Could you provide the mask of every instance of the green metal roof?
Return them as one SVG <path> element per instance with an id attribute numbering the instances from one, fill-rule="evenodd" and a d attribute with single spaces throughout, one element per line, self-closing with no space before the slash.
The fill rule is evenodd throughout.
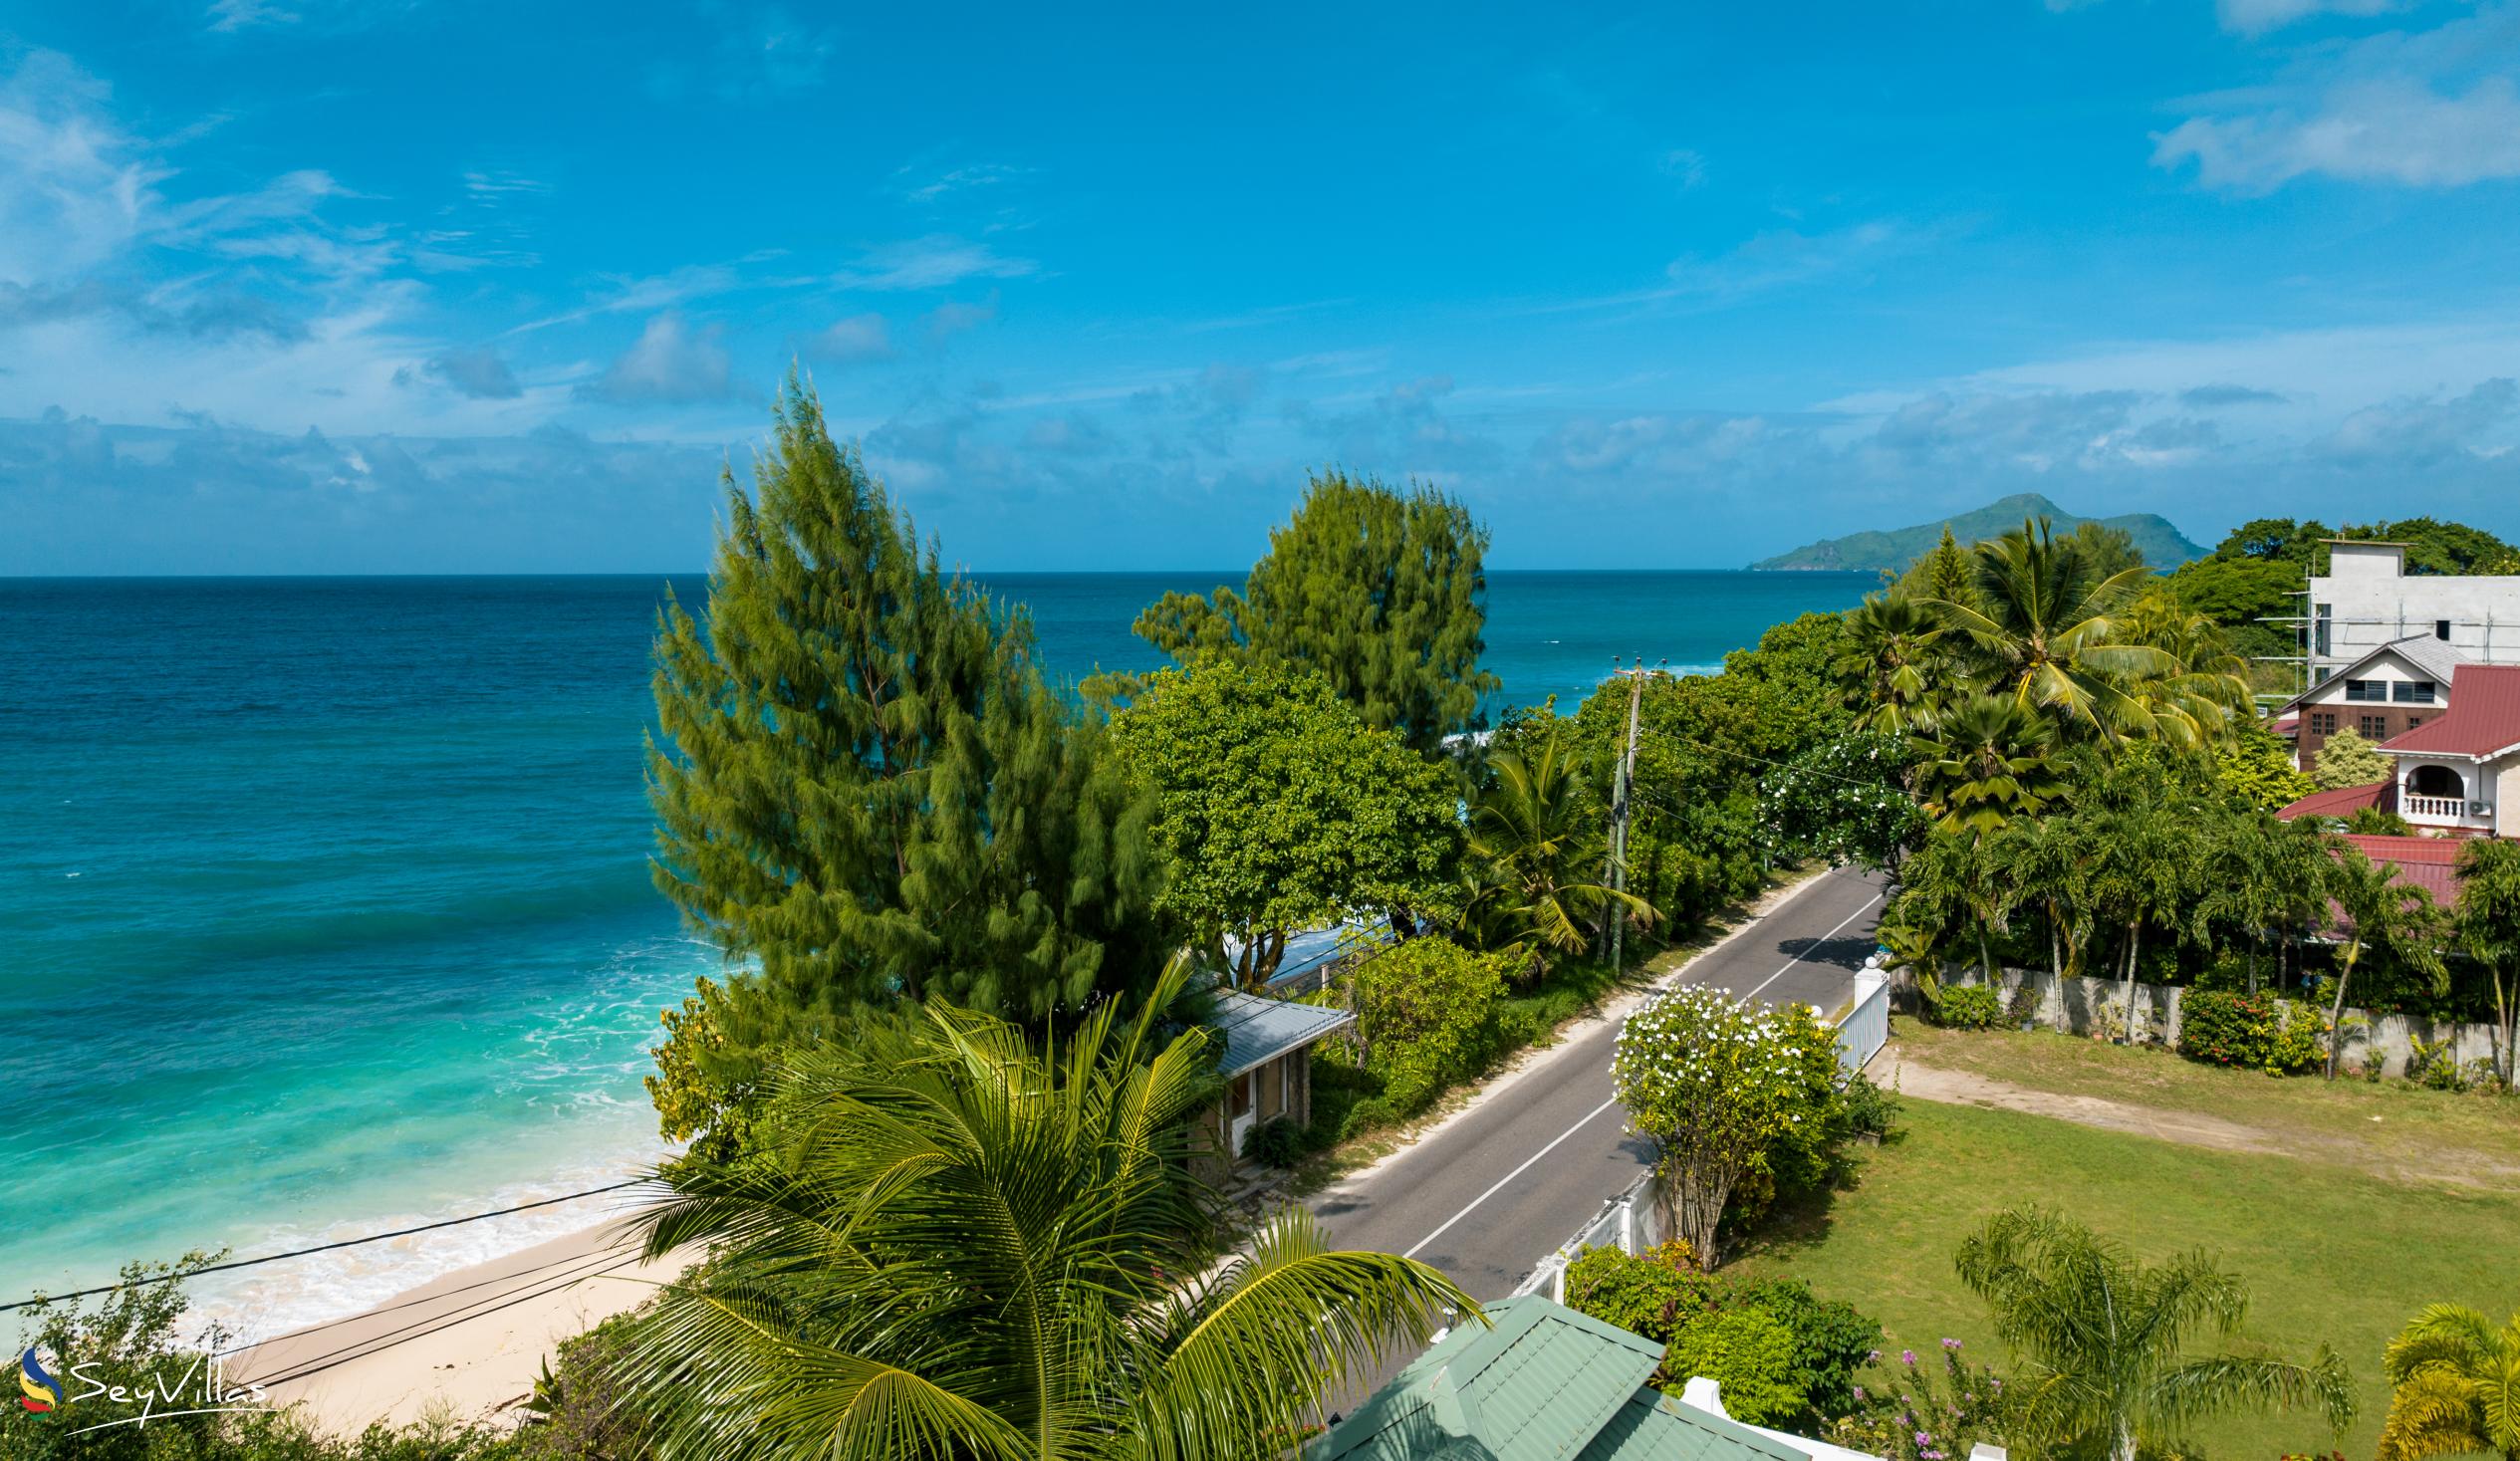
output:
<path id="1" fill-rule="evenodd" d="M 1486 1325 L 1460 1325 L 1306 1450 L 1305 1461 L 1809 1461 L 1806 1456 L 1743 1427 L 1661 1395 L 1646 1383 L 1659 1362 L 1663 1346 L 1533 1295 L 1485 1306 Z"/>

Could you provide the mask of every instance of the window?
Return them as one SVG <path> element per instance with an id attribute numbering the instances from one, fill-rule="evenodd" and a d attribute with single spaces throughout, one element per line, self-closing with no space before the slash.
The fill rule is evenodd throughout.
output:
<path id="1" fill-rule="evenodd" d="M 2424 719 L 2421 715 L 2410 715 L 2406 716 L 2405 725 L 2406 730 L 2410 731 L 2420 726 Z"/>
<path id="2" fill-rule="evenodd" d="M 2451 627 L 2452 621 L 2448 619 L 2436 619 L 2434 623 L 2434 636 L 2437 640 L 2448 641 L 2451 637 Z"/>
<path id="3" fill-rule="evenodd" d="M 2314 609 L 2314 655 L 2325 656 L 2331 652 L 2331 624 L 2333 605 L 2315 605 Z"/>
<path id="4" fill-rule="evenodd" d="M 2376 741 L 2388 738 L 2387 717 L 2383 715 L 2363 715 L 2358 718 L 2358 731 L 2363 737 Z"/>
<path id="5" fill-rule="evenodd" d="M 2346 699 L 2350 702 L 2386 702 L 2389 698 L 2388 682 L 2379 680 L 2351 679 L 2346 682 Z"/>
<path id="6" fill-rule="evenodd" d="M 2436 691 L 2436 681 L 2404 681 L 2394 683 L 2392 687 L 2394 701 L 2399 703 L 2426 704 L 2433 703 Z"/>
<path id="7" fill-rule="evenodd" d="M 2331 735 L 2336 732 L 2338 724 L 2338 713 L 2331 711 L 2313 711 L 2310 717 L 2310 728 L 2313 734 L 2322 735 Z"/>

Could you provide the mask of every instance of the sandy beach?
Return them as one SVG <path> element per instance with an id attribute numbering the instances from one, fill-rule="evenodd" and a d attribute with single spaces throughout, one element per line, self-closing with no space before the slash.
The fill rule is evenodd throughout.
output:
<path id="1" fill-rule="evenodd" d="M 269 1340 L 237 1356 L 227 1370 L 235 1382 L 264 1384 L 275 1404 L 303 1403 L 320 1427 L 350 1435 L 378 1420 L 404 1425 L 435 1412 L 465 1419 L 507 1416 L 530 1393 L 543 1361 L 561 1341 L 635 1306 L 689 1265 L 697 1250 L 679 1250 L 654 1263 L 642 1262 L 628 1220 L 617 1219 L 489 1262 L 451 1272 L 360 1315 Z"/>

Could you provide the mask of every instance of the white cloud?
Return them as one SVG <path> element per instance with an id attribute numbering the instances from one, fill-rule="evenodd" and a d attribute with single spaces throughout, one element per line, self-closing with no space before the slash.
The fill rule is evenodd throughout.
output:
<path id="1" fill-rule="evenodd" d="M 998 295 L 993 291 L 985 300 L 976 302 L 950 301 L 937 307 L 926 316 L 926 326 L 931 341 L 939 344 L 955 335 L 976 329 L 995 320 L 998 313 Z"/>
<path id="2" fill-rule="evenodd" d="M 2217 0 L 2216 12 L 2224 30 L 2252 36 L 2264 34 L 2316 14 L 2368 17 L 2402 8 L 2399 0 Z"/>
<path id="3" fill-rule="evenodd" d="M 812 336 L 804 344 L 804 353 L 814 359 L 843 365 L 877 362 L 890 359 L 894 354 L 886 319 L 882 314 L 869 313 L 844 318 Z"/>
<path id="4" fill-rule="evenodd" d="M 584 389 L 588 396 L 618 402 L 686 402 L 728 398 L 736 392 L 722 327 L 712 325 L 697 331 L 687 328 L 679 317 L 669 313 L 651 318 L 636 342 L 611 364 L 603 375 Z"/>
<path id="5" fill-rule="evenodd" d="M 2189 103 L 2194 114 L 2154 139 L 2153 164 L 2173 171 L 2193 162 L 2200 185 L 2244 193 L 2265 193 L 2308 175 L 2418 187 L 2458 187 L 2520 174 L 2520 8 L 2505 4 L 2487 6 L 2428 30 L 2383 32 L 2343 46 L 2311 46 L 2270 86 Z"/>
<path id="6" fill-rule="evenodd" d="M 974 278 L 1006 279 L 1031 275 L 1039 268 L 1033 261 L 1000 254 L 985 245 L 946 235 L 933 235 L 886 244 L 865 251 L 855 266 L 831 276 L 830 283 L 846 288 L 875 291 L 902 291 L 941 288 Z"/>

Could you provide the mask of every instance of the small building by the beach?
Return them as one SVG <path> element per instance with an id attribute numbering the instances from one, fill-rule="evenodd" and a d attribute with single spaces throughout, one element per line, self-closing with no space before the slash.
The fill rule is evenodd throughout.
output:
<path id="1" fill-rule="evenodd" d="M 1355 1014 L 1345 1009 L 1230 991 L 1219 994 L 1209 1027 L 1223 1042 L 1220 1072 L 1226 1083 L 1226 1095 L 1203 1122 L 1226 1174 L 1243 1166 L 1243 1145 L 1251 1130 L 1269 1120 L 1283 1118 L 1302 1126 L 1311 1120 L 1311 1061 L 1313 1048 L 1322 1040 L 1355 1025 Z"/>

